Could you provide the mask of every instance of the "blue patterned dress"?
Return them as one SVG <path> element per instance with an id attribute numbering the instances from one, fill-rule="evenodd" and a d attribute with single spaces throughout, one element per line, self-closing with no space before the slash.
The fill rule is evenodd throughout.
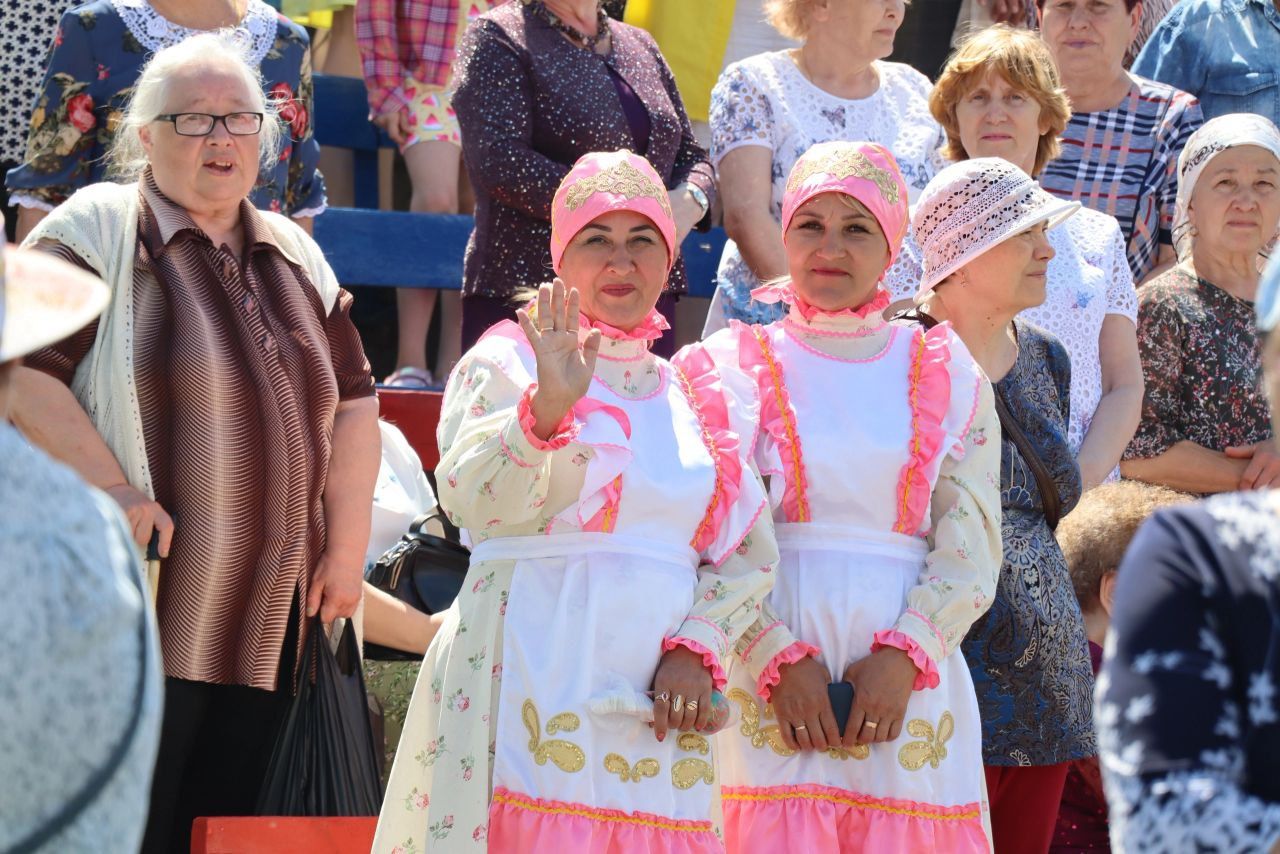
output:
<path id="1" fill-rule="evenodd" d="M 1161 511 L 1142 526 L 1127 553 L 1119 573 L 1107 655 L 1098 684 L 1098 719 L 1101 763 L 1110 811 L 1112 845 L 1130 854 L 1166 852 L 1265 852 L 1280 844 L 1280 536 L 1280 490 L 1222 494 L 1197 503 Z"/>
<path id="2" fill-rule="evenodd" d="M 983 726 L 984 763 L 996 766 L 1052 765 L 1092 755 L 1096 752 L 1091 712 L 1093 680 L 1085 628 L 1064 557 L 1048 525 L 1034 474 L 1008 436 L 1003 436 L 1001 464 L 1003 563 L 993 606 L 971 629 L 962 647 L 975 684 Z M 1068 443 L 1070 360 L 1062 344 L 1038 327 L 1015 320 L 1020 353 L 1013 367 L 995 386 L 1057 485 L 1063 516 L 1076 504 L 1081 492 L 1080 473 Z"/>
<path id="3" fill-rule="evenodd" d="M 168 23 L 143 0 L 94 0 L 71 9 L 61 17 L 33 114 L 24 162 L 7 174 L 6 183 L 13 203 L 48 209 L 58 205 L 81 187 L 106 179 L 106 156 L 142 68 L 154 52 L 197 32 Z M 276 102 L 284 129 L 281 154 L 273 168 L 262 171 L 250 199 L 256 207 L 299 217 L 319 214 L 325 207 L 324 181 L 317 169 L 320 148 L 313 135 L 310 43 L 306 31 L 258 0 L 251 0 L 236 34 L 245 47 L 248 59 L 261 70 L 268 98 Z"/>

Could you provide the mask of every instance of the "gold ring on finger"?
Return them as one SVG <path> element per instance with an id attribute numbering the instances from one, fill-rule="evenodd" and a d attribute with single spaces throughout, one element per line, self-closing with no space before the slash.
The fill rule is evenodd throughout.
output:
<path id="1" fill-rule="evenodd" d="M 660 702 L 669 702 L 670 698 L 670 695 L 668 691 L 662 691 L 655 696 L 654 701 L 655 703 Z"/>
<path id="2" fill-rule="evenodd" d="M 864 726 L 875 730 L 878 726 L 877 722 L 869 721 L 864 721 Z"/>
<path id="3" fill-rule="evenodd" d="M 679 709 L 683 706 L 684 702 L 684 697 L 680 694 L 676 694 L 673 699 L 672 706 L 673 709 Z"/>
<path id="4" fill-rule="evenodd" d="M 807 730 L 807 726 L 804 724 L 797 724 L 799 725 L 794 725 L 793 729 L 798 732 Z"/>
<path id="5" fill-rule="evenodd" d="M 691 712 L 695 712 L 698 710 L 699 704 L 697 700 L 688 700 L 684 705 L 685 710 Z"/>

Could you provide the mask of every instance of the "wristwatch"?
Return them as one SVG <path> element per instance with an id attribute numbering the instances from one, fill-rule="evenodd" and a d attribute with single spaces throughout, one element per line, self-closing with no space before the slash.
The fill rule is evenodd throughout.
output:
<path id="1" fill-rule="evenodd" d="M 695 184 L 688 182 L 686 186 L 689 193 L 701 209 L 703 216 L 705 216 L 709 210 L 710 206 L 710 202 L 705 192 Z"/>

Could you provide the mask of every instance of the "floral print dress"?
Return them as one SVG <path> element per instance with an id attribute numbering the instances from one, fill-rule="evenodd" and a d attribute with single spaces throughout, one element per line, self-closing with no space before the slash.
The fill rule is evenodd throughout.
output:
<path id="1" fill-rule="evenodd" d="M 64 201 L 77 189 L 106 179 L 106 157 L 140 72 L 153 53 L 198 32 L 175 25 L 161 16 L 144 0 L 94 0 L 67 11 L 59 23 L 38 100 L 33 113 L 24 162 L 9 172 L 5 182 L 14 204 L 48 210 Z M 250 198 L 256 207 L 299 217 L 315 216 L 326 207 L 323 179 L 317 169 L 320 148 L 313 135 L 310 43 L 305 31 L 259 0 L 250 0 L 247 11 L 235 33 L 246 49 L 249 61 L 261 70 L 269 99 L 275 102 L 285 128 L 280 156 L 273 168 L 263 170 Z"/>
<path id="2" fill-rule="evenodd" d="M 1237 298 L 1193 273 L 1183 264 L 1144 285 L 1139 294 L 1138 339 L 1145 384 L 1141 424 L 1124 455 L 1125 459 L 1151 458 L 1162 454 L 1184 439 L 1214 451 L 1257 443 L 1273 436 L 1269 408 L 1262 381 L 1262 360 L 1253 302 Z"/>
<path id="3" fill-rule="evenodd" d="M 548 442 L 532 436 L 529 402 L 537 364 L 518 326 L 507 321 L 494 328 L 458 363 L 447 386 L 439 431 L 442 459 L 437 471 L 441 506 L 475 543 L 469 575 L 424 660 L 392 771 L 373 850 L 398 854 L 428 850 L 654 850 L 685 852 L 721 850 L 712 824 L 717 787 L 712 742 L 696 733 L 674 733 L 659 744 L 639 714 L 609 714 L 600 701 L 631 700 L 649 688 L 662 651 L 681 645 L 700 653 L 721 688 L 732 647 L 759 615 L 778 558 L 762 488 L 748 460 L 758 404 L 721 381 L 709 359 L 659 360 L 641 340 L 614 337 L 607 328 L 591 389 Z"/>

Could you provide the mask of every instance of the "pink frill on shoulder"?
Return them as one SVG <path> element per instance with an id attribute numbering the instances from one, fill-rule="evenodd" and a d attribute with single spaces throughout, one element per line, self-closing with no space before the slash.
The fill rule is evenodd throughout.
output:
<path id="1" fill-rule="evenodd" d="M 948 365 L 950 358 L 950 323 L 943 322 L 928 330 L 918 329 L 912 342 L 909 382 L 909 402 L 911 410 L 911 426 L 910 455 L 901 472 L 897 492 L 897 520 L 894 527 L 896 532 L 913 536 L 920 534 L 930 503 L 932 489 L 928 469 L 940 452 L 946 438 L 944 423 L 950 405 L 951 381 Z"/>
<path id="2" fill-rule="evenodd" d="M 732 430 L 728 405 L 718 369 L 710 355 L 702 347 L 689 347 L 680 351 L 672 363 L 682 388 L 699 421 L 704 443 L 714 462 L 716 474 L 715 487 L 704 517 L 690 543 L 697 552 L 703 552 L 715 542 L 740 493 L 743 475 L 743 450 L 740 437 Z"/>
<path id="3" fill-rule="evenodd" d="M 739 356 L 741 366 L 755 378 L 759 392 L 761 412 L 761 427 L 774 441 L 780 454 L 786 486 L 783 501 L 783 508 L 788 522 L 806 522 L 811 520 L 807 497 L 807 484 L 801 443 L 782 368 L 775 357 L 765 328 L 735 324 L 734 328 L 740 335 Z"/>

